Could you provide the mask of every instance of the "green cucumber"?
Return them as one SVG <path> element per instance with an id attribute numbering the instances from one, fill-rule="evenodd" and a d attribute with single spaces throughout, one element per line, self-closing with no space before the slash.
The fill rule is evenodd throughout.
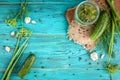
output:
<path id="1" fill-rule="evenodd" d="M 100 37 L 101 37 L 105 30 L 108 24 L 110 19 L 109 16 L 108 12 L 104 10 L 102 12 L 101 10 L 100 16 L 97 22 L 95 27 L 90 36 L 90 39 L 95 40 L 96 40 Z"/>
<path id="2" fill-rule="evenodd" d="M 35 55 L 34 54 L 30 54 L 26 60 L 23 64 L 18 73 L 18 76 L 22 78 L 23 77 L 26 75 L 32 66 L 35 60 Z"/>

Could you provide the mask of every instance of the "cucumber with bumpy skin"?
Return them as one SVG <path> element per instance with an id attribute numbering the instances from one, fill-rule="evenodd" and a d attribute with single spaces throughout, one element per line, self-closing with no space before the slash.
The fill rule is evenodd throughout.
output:
<path id="1" fill-rule="evenodd" d="M 108 12 L 104 10 L 105 11 L 101 11 L 100 16 L 97 22 L 95 27 L 90 36 L 90 39 L 95 40 L 96 40 L 100 37 L 101 37 L 105 30 L 109 22 L 109 18 L 110 20 Z"/>
<path id="2" fill-rule="evenodd" d="M 35 55 L 34 54 L 30 54 L 26 60 L 23 64 L 18 73 L 18 76 L 22 78 L 23 77 L 26 75 L 32 66 L 35 60 Z"/>

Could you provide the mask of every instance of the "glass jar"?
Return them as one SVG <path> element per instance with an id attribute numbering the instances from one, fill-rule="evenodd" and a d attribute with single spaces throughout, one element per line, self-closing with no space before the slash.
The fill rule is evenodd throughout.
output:
<path id="1" fill-rule="evenodd" d="M 78 22 L 80 25 L 85 26 L 92 25 L 93 24 L 98 20 L 100 12 L 98 5 L 94 2 L 92 1 L 84 1 L 80 3 L 79 3 L 77 7 L 76 8 L 75 12 L 74 17 L 77 23 Z M 90 20 L 91 18 L 91 22 Z"/>

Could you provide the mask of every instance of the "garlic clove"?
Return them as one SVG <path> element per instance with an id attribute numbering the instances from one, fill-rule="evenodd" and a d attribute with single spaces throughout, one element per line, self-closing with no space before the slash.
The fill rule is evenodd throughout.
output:
<path id="1" fill-rule="evenodd" d="M 36 24 L 36 21 L 34 20 L 31 21 L 32 24 Z"/>
<path id="2" fill-rule="evenodd" d="M 101 57 L 99 58 L 103 59 L 105 55 L 106 54 L 101 54 Z"/>
<path id="3" fill-rule="evenodd" d="M 15 32 L 13 31 L 9 34 L 13 37 L 15 36 Z"/>
<path id="4" fill-rule="evenodd" d="M 90 54 L 91 59 L 94 61 L 98 60 L 98 54 L 95 52 L 94 52 Z"/>
<path id="5" fill-rule="evenodd" d="M 8 52 L 10 52 L 10 47 L 9 46 L 5 46 L 5 50 Z"/>
<path id="6" fill-rule="evenodd" d="M 30 17 L 25 17 L 24 21 L 25 21 L 26 24 L 30 23 L 31 19 Z"/>

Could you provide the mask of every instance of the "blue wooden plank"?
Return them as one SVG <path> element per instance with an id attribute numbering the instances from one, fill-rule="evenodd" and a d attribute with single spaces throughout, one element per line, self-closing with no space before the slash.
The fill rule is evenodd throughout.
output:
<path id="1" fill-rule="evenodd" d="M 30 43 L 25 53 L 28 54 L 26 53 L 32 52 L 36 54 L 37 57 L 38 55 L 38 61 L 40 56 L 41 59 L 43 57 L 44 58 L 42 62 L 44 62 L 44 59 L 46 62 L 46 58 L 47 60 L 48 61 L 50 60 L 48 59 L 47 58 L 51 58 L 52 59 L 51 64 L 53 60 L 54 62 L 54 56 L 56 60 L 58 58 L 60 62 L 65 59 L 65 60 L 69 61 L 67 60 L 70 55 L 72 57 L 71 55 L 73 54 L 74 57 L 72 58 L 74 59 L 75 56 L 77 61 L 78 59 L 77 57 L 86 53 L 86 51 L 81 49 L 83 47 L 79 46 L 81 45 L 75 44 L 72 42 L 68 40 L 69 39 L 64 36 L 40 36 L 38 37 L 34 36 L 36 37 L 31 37 L 30 41 L 29 41 Z M 0 43 L 1 47 L 1 54 L 3 55 L 5 55 L 0 57 L 3 59 L 7 58 L 5 56 L 7 55 L 10 57 L 8 58 L 9 60 L 11 56 L 8 55 L 11 55 L 12 55 L 14 47 L 16 41 L 12 37 L 11 39 L 9 35 L 8 37 L 4 37 L 4 39 L 0 41 L 3 43 Z M 9 46 L 11 47 L 12 52 L 8 53 L 5 51 L 3 46 L 7 45 L 10 44 Z M 7 38 L 10 40 L 6 40 L 4 41 L 5 38 Z M 1 63 L 1 66 L 4 65 L 5 61 L 2 65 Z M 62 60 L 61 58 L 62 56 L 63 58 Z M 39 63 L 41 62 L 37 62 L 35 63 Z M 10 60 L 6 61 L 7 62 Z M 47 67 L 49 67 L 48 65 Z M 14 42 L 11 42 L 12 41 Z M 79 55 L 76 55 L 77 54 Z M 64 57 L 65 56 L 67 57 Z M 60 57 L 60 60 L 59 58 Z M 59 62 L 58 63 L 59 65 Z"/>
<path id="2" fill-rule="evenodd" d="M 88 68 L 99 69 L 103 69 L 103 65 L 105 60 L 106 62 L 107 58 L 106 53 L 104 60 L 98 59 L 98 62 L 93 62 L 89 57 L 89 55 L 86 50 L 82 50 L 84 49 L 80 46 L 81 45 L 75 44 L 71 41 L 70 41 L 64 36 L 56 36 L 56 38 L 53 34 L 53 36 L 46 35 L 42 36 L 44 35 L 40 36 L 32 36 L 30 40 L 30 43 L 22 58 L 18 64 L 17 66 L 18 68 L 21 64 L 23 62 L 30 52 L 36 53 L 37 59 L 34 66 L 32 67 L 37 68 L 44 66 L 46 68 L 51 68 L 49 69 L 56 68 L 85 68 L 83 67 L 90 69 Z M 1 54 L 0 59 L 3 60 L 7 58 L 5 61 L 0 63 L 0 67 L 4 69 L 8 63 L 13 52 L 14 47 L 15 43 L 14 39 L 9 36 L 6 35 L 3 40 L 0 44 L 2 46 L 0 52 L 1 50 Z M 4 50 L 3 46 L 7 45 L 10 44 L 9 46 L 12 48 L 12 52 L 8 53 Z M 120 55 L 117 55 L 115 59 L 114 58 L 114 62 L 119 62 L 119 59 Z M 5 37 L 6 38 L 10 39 L 8 41 L 6 40 L 4 41 Z M 117 41 L 116 46 L 119 45 L 119 41 Z M 101 53 L 102 55 L 102 52 L 99 52 L 99 57 Z M 116 48 L 117 52 L 119 49 L 120 48 Z M 115 53 L 118 54 L 119 54 L 119 52 Z M 81 58 L 82 58 L 82 60 L 78 59 Z M 99 51 L 98 49 L 97 53 Z M 41 64 L 42 62 L 42 66 Z M 11 42 L 12 41 L 14 42 Z M 38 65 L 39 64 L 41 65 Z M 52 65 L 49 65 L 50 64 Z"/>
<path id="3" fill-rule="evenodd" d="M 74 69 L 61 69 L 59 70 L 55 69 L 51 70 L 47 69 L 48 70 L 43 69 L 37 70 L 32 69 L 23 79 L 21 79 L 18 77 L 17 76 L 17 72 L 13 73 L 11 77 L 12 80 L 32 80 L 30 79 L 35 80 L 89 80 L 87 79 L 92 80 L 110 80 L 109 78 L 109 74 L 103 70 L 93 70 L 79 69 L 80 70 Z M 1 73 L 0 76 L 2 75 Z M 102 73 L 99 73 L 100 72 Z"/>
<path id="4" fill-rule="evenodd" d="M 43 4 L 39 5 L 32 5 L 28 8 L 30 8 L 30 11 L 29 15 L 26 16 L 31 16 L 31 18 L 35 20 L 37 23 L 37 25 L 29 24 L 24 26 L 27 27 L 28 27 L 28 28 L 33 30 L 34 33 L 66 33 L 68 26 L 65 16 L 65 13 L 66 9 L 71 7 L 75 5 L 75 4 L 68 5 L 67 3 L 67 5 L 61 4 L 57 5 L 53 4 L 54 5 L 50 4 Z M 7 33 L 12 30 L 14 29 L 8 26 L 4 23 L 5 19 L 10 12 L 10 10 L 17 11 L 18 9 L 18 5 L 0 5 L 0 10 L 5 9 L 4 11 L 0 12 L 0 15 L 3 15 L 1 16 L 0 17 L 0 23 L 1 23 L 0 27 L 2 31 L 3 32 L 0 32 L 1 33 Z M 6 29 L 8 30 L 3 30 Z"/>
<path id="5" fill-rule="evenodd" d="M 64 68 L 73 69 L 86 69 L 99 70 L 103 69 L 104 60 L 100 60 L 100 58 L 98 62 L 94 62 L 88 57 L 90 56 L 86 54 L 87 52 L 80 47 L 80 45 L 75 44 L 67 39 L 65 35 L 58 35 L 50 34 L 52 35 L 46 34 L 47 35 L 43 34 L 45 35 L 33 35 L 29 41 L 33 43 L 30 43 L 27 49 L 21 59 L 16 66 L 16 68 L 20 66 L 22 66 L 21 65 L 30 52 L 32 52 L 36 54 L 37 58 L 35 63 L 32 67 L 37 69 L 37 68 L 54 69 L 66 69 Z M 5 70 L 5 68 L 9 61 L 13 52 L 6 53 L 3 47 L 5 45 L 9 44 L 11 46 L 12 50 L 13 51 L 14 46 L 15 42 L 15 38 L 11 38 L 9 34 L 5 34 L 4 36 L 1 36 L 2 40 L 0 44 L 2 46 L 0 51 L 3 52 L 0 57 L 1 60 L 6 60 L 3 62 L 1 61 L 0 65 L 1 69 L 0 67 L 1 70 Z M 118 62 L 119 60 L 119 54 L 114 62 Z M 119 41 L 118 40 L 116 44 L 117 46 L 119 45 Z M 82 60 L 78 59 L 81 58 L 82 58 Z M 6 40 L 6 39 L 10 39 L 8 40 Z M 119 53 L 118 51 L 117 55 Z M 4 42 L 4 38 L 5 40 Z M 118 47 L 117 49 L 119 49 Z M 101 71 L 100 73 L 102 73 Z M 106 59 L 105 60 L 106 62 Z"/>

